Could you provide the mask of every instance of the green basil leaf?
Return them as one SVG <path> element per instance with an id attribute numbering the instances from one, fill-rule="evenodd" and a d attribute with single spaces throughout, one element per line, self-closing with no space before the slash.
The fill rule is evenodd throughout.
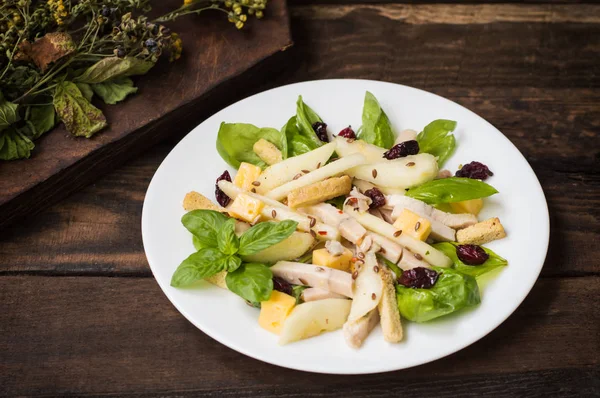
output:
<path id="1" fill-rule="evenodd" d="M 173 275 L 171 281 L 171 286 L 176 287 L 181 287 L 188 286 L 193 283 L 204 278 L 214 275 L 226 269 L 230 257 L 222 253 L 218 249 L 212 248 L 206 248 L 192 254 L 181 263 Z"/>
<path id="2" fill-rule="evenodd" d="M 88 138 L 107 126 L 106 119 L 102 112 L 86 100 L 77 86 L 71 82 L 66 81 L 58 84 L 53 101 L 55 110 L 61 120 L 65 125 L 68 131 L 75 136 L 83 136 Z"/>
<path id="3" fill-rule="evenodd" d="M 242 261 L 240 257 L 235 255 L 229 255 L 226 260 L 224 269 L 228 272 L 232 272 L 237 270 L 241 265 Z"/>
<path id="4" fill-rule="evenodd" d="M 287 138 L 288 157 L 298 156 L 304 153 L 309 152 L 319 147 L 313 140 L 301 134 L 297 124 L 297 120 L 296 116 L 292 116 L 282 128 L 282 134 Z"/>
<path id="5" fill-rule="evenodd" d="M 120 77 L 106 82 L 94 84 L 91 85 L 92 90 L 107 104 L 115 104 L 125 99 L 129 95 L 137 92 L 138 88 L 133 86 L 133 81 L 127 77 Z"/>
<path id="6" fill-rule="evenodd" d="M 290 220 L 285 220 L 280 222 L 263 222 L 255 225 L 243 233 L 240 240 L 239 255 L 244 256 L 251 255 L 259 252 L 282 241 L 290 236 L 296 229 L 298 222 Z"/>
<path id="7" fill-rule="evenodd" d="M 407 196 L 417 199 L 429 204 L 435 204 L 450 203 L 487 197 L 499 192 L 496 189 L 482 181 L 468 178 L 450 177 L 451 178 L 439 179 L 431 181 L 414 188 L 409 189 L 406 193 Z"/>
<path id="8" fill-rule="evenodd" d="M 5 129 L 19 120 L 19 116 L 17 112 L 18 105 L 14 103 L 7 101 L 0 91 L 0 131 Z"/>
<path id="9" fill-rule="evenodd" d="M 245 263 L 235 271 L 227 273 L 226 279 L 226 283 L 229 290 L 246 300 L 254 303 L 269 300 L 273 289 L 272 272 L 266 265 L 258 263 Z"/>
<path id="10" fill-rule="evenodd" d="M 480 303 L 480 295 L 478 286 L 476 280 L 473 276 L 467 275 L 450 268 L 445 268 L 431 267 L 440 274 L 436 283 L 431 289 L 408 288 L 402 285 L 396 285 L 398 307 L 402 317 L 415 322 L 425 322 L 457 311 L 461 309 L 474 306 Z"/>
<path id="11" fill-rule="evenodd" d="M 33 127 L 33 134 L 32 138 L 35 139 L 39 138 L 41 135 L 49 131 L 54 127 L 56 123 L 56 119 L 55 117 L 56 113 L 53 105 L 49 104 L 50 105 L 34 106 L 29 107 L 31 110 L 29 115 L 28 122 L 30 122 Z"/>
<path id="12" fill-rule="evenodd" d="M 326 201 L 326 203 L 330 204 L 334 206 L 339 210 L 343 210 L 343 206 L 346 199 L 346 196 L 343 195 Z"/>
<path id="13" fill-rule="evenodd" d="M 274 144 L 281 151 L 283 156 L 287 156 L 287 141 L 285 135 L 281 132 L 272 128 L 259 128 L 251 124 L 239 123 L 235 123 L 231 124 L 223 122 L 220 127 L 217 140 L 217 151 L 224 160 L 233 167 L 238 168 L 242 162 L 250 163 L 258 166 L 264 169 L 267 166 L 253 150 L 254 144 L 262 138 Z"/>
<path id="14" fill-rule="evenodd" d="M 238 251 L 240 242 L 239 239 L 235 233 L 235 227 L 236 219 L 230 218 L 225 222 L 219 230 L 217 234 L 217 241 L 219 250 L 224 253 L 230 255 L 234 254 Z"/>
<path id="15" fill-rule="evenodd" d="M 204 248 L 218 248 L 218 242 L 217 237 L 220 230 L 228 219 L 228 217 L 219 212 L 211 210 L 194 210 L 185 214 L 182 218 L 182 223 L 188 231 L 192 233 L 196 237 L 199 244 Z"/>
<path id="16" fill-rule="evenodd" d="M 0 160 L 14 160 L 18 159 L 29 158 L 32 150 L 36 146 L 29 138 L 13 127 L 11 127 L 6 130 L 0 132 Z"/>
<path id="17" fill-rule="evenodd" d="M 365 95 L 362 117 L 362 124 L 357 137 L 371 144 L 388 149 L 393 146 L 395 138 L 392 130 L 390 121 L 373 94 L 367 91 Z"/>
<path id="18" fill-rule="evenodd" d="M 427 125 L 422 132 L 418 134 L 417 139 L 419 146 L 420 152 L 429 153 L 437 157 L 438 159 L 438 165 L 441 167 L 454 151 L 456 143 L 454 135 L 449 133 L 455 130 L 457 124 L 456 121 L 438 119 Z"/>
<path id="19" fill-rule="evenodd" d="M 194 235 L 192 235 L 192 242 L 196 251 L 206 248 L 211 246 L 206 246 Z"/>
<path id="20" fill-rule="evenodd" d="M 84 83 L 75 83 L 84 97 L 88 102 L 91 102 L 93 98 L 94 93 L 92 89 L 90 84 Z"/>
<path id="21" fill-rule="evenodd" d="M 378 260 L 383 262 L 386 266 L 392 270 L 397 277 L 398 277 L 402 274 L 402 270 L 397 265 L 386 259 L 386 258 L 379 254 L 376 255 Z"/>
<path id="22" fill-rule="evenodd" d="M 303 102 L 302 96 L 298 96 L 297 105 L 296 121 L 299 134 L 302 136 L 309 141 L 316 147 L 320 147 L 324 144 L 318 137 L 312 127 L 315 122 L 323 122 L 319 115 L 311 109 L 308 105 Z"/>
<path id="23" fill-rule="evenodd" d="M 501 257 L 491 250 L 482 246 L 483 250 L 490 256 L 482 265 L 467 265 L 458 258 L 456 250 L 458 243 L 452 242 L 441 242 L 433 245 L 433 247 L 441 251 L 449 257 L 453 262 L 453 268 L 460 272 L 474 277 L 478 277 L 495 269 L 502 266 L 506 266 L 509 262 L 507 260 Z"/>
<path id="24" fill-rule="evenodd" d="M 142 75 L 146 73 L 154 66 L 153 62 L 133 57 L 129 57 L 119 58 L 115 56 L 113 57 L 107 57 L 99 61 L 88 68 L 79 76 L 74 80 L 77 82 L 93 84 L 100 83 L 117 78 L 136 75 Z"/>

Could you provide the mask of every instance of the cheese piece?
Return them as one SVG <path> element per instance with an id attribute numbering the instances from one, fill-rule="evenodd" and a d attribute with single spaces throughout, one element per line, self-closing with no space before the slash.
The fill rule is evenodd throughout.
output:
<path id="1" fill-rule="evenodd" d="M 245 194 L 239 194 L 232 203 L 227 209 L 230 216 L 239 219 L 252 223 L 256 222 L 260 216 L 260 214 L 265 205 L 264 202 Z"/>
<path id="2" fill-rule="evenodd" d="M 249 191 L 255 186 L 251 183 L 256 182 L 263 170 L 258 166 L 253 165 L 249 163 L 242 162 L 240 166 L 233 182 L 235 185 L 246 191 Z"/>
<path id="3" fill-rule="evenodd" d="M 323 248 L 324 249 L 318 249 L 313 251 L 312 263 L 315 265 L 331 268 L 347 272 L 351 271 L 350 270 L 350 263 L 353 256 L 352 252 L 346 248 L 341 255 L 337 256 L 332 255 L 327 249 Z"/>
<path id="4" fill-rule="evenodd" d="M 480 197 L 479 199 L 475 199 L 464 201 L 451 203 L 449 204 L 453 212 L 458 213 L 469 213 L 474 215 L 478 215 L 481 210 L 483 206 L 483 201 Z"/>
<path id="5" fill-rule="evenodd" d="M 274 144 L 262 138 L 253 145 L 253 150 L 263 161 L 269 165 L 272 165 L 280 162 L 283 160 L 282 153 Z"/>
<path id="6" fill-rule="evenodd" d="M 431 232 L 431 224 L 429 220 L 405 208 L 402 211 L 396 220 L 393 225 L 397 230 L 401 230 L 403 234 L 409 235 L 419 240 L 424 241 L 426 240 Z"/>
<path id="7" fill-rule="evenodd" d="M 273 290 L 270 299 L 261 303 L 261 309 L 258 321 L 261 327 L 266 330 L 279 335 L 283 326 L 283 323 L 294 307 L 296 303 L 296 298 L 281 292 Z"/>

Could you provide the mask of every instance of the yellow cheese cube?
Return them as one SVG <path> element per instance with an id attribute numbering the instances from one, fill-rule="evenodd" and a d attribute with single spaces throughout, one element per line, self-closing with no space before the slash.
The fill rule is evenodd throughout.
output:
<path id="1" fill-rule="evenodd" d="M 350 262 L 353 256 L 352 252 L 348 249 L 345 249 L 341 255 L 337 256 L 332 255 L 326 248 L 315 250 L 314 249 L 312 259 L 312 264 L 337 269 L 343 271 L 350 272 Z"/>
<path id="2" fill-rule="evenodd" d="M 261 212 L 265 205 L 263 202 L 250 196 L 246 194 L 239 194 L 232 203 L 227 209 L 230 216 L 238 219 L 253 223 L 258 220 Z"/>
<path id="3" fill-rule="evenodd" d="M 242 162 L 234 179 L 233 184 L 244 190 L 249 191 L 255 187 L 251 184 L 256 181 L 262 172 L 261 168 L 250 163 Z"/>
<path id="4" fill-rule="evenodd" d="M 483 199 L 471 199 L 473 200 L 462 201 L 460 202 L 450 203 L 450 206 L 455 213 L 469 213 L 474 215 L 478 215 L 481 210 L 483 206 Z"/>
<path id="5" fill-rule="evenodd" d="M 268 300 L 261 303 L 261 309 L 259 317 L 259 325 L 266 330 L 276 334 L 280 334 L 284 321 L 296 304 L 296 298 L 281 292 L 273 290 L 271 296 Z"/>
<path id="6" fill-rule="evenodd" d="M 403 234 L 407 234 L 422 241 L 425 241 L 431 232 L 431 223 L 427 219 L 420 216 L 405 208 L 402 211 L 396 220 L 393 225 L 397 230 L 401 230 Z"/>

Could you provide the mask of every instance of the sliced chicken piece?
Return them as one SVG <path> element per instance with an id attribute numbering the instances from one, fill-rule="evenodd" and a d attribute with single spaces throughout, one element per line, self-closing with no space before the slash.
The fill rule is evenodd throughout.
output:
<path id="1" fill-rule="evenodd" d="M 403 331 L 400 316 L 398 309 L 396 294 L 392 273 L 381 266 L 381 277 L 384 284 L 381 301 L 379 303 L 378 307 L 380 318 L 380 323 L 382 327 L 384 338 L 387 342 L 396 343 L 402 340 L 403 336 Z"/>
<path id="2" fill-rule="evenodd" d="M 317 266 L 312 264 L 301 263 L 285 261 L 280 261 L 270 268 L 274 276 L 279 277 L 292 284 L 315 287 L 323 289 L 349 297 L 353 297 L 353 280 L 351 274 L 346 272 L 326 267 Z"/>
<path id="3" fill-rule="evenodd" d="M 344 324 L 343 329 L 344 337 L 348 345 L 353 348 L 360 348 L 374 327 L 376 326 L 380 319 L 378 309 L 374 309 L 365 316 L 355 321 L 348 321 Z"/>
<path id="4" fill-rule="evenodd" d="M 401 131 L 398 136 L 395 142 L 394 141 L 394 145 L 407 141 L 416 140 L 417 138 L 418 133 L 414 130 L 410 129 L 406 129 L 402 131 Z"/>
<path id="5" fill-rule="evenodd" d="M 324 223 L 339 229 L 341 235 L 348 240 L 354 243 L 360 240 L 367 233 L 366 229 L 353 219 L 340 210 L 339 210 L 330 204 L 325 203 L 321 203 L 316 205 L 303 208 L 305 212 L 319 218 Z"/>
<path id="6" fill-rule="evenodd" d="M 358 211 L 363 212 L 368 211 L 370 206 L 372 203 L 372 199 L 369 197 L 361 193 L 358 188 L 354 187 L 345 201 L 344 204 L 350 206 Z"/>
<path id="7" fill-rule="evenodd" d="M 462 214 L 450 214 L 437 209 L 419 200 L 401 195 L 389 195 L 385 197 L 389 206 L 393 206 L 394 210 L 392 214 L 392 218 L 396 219 L 404 208 L 407 208 L 415 213 L 423 215 L 439 222 L 453 229 L 461 229 L 477 223 L 477 219 L 474 215 L 466 213 Z"/>
<path id="8" fill-rule="evenodd" d="M 306 288 L 302 293 L 302 301 L 307 302 L 321 300 L 331 298 L 345 298 L 345 296 L 323 289 L 319 288 Z"/>
<path id="9" fill-rule="evenodd" d="M 380 254 L 389 261 L 395 264 L 398 262 L 402 255 L 403 250 L 401 246 L 394 242 L 378 234 L 371 232 L 367 233 L 373 240 L 376 244 L 380 246 L 379 254 Z"/>
<path id="10" fill-rule="evenodd" d="M 404 248 L 402 256 L 398 262 L 398 266 L 404 271 L 414 268 L 420 267 L 425 268 L 431 268 L 430 264 L 425 261 L 421 258 L 416 256 L 418 255 Z"/>

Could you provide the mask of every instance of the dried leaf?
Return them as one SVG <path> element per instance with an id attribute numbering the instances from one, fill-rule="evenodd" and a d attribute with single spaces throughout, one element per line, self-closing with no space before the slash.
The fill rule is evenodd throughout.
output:
<path id="1" fill-rule="evenodd" d="M 126 57 L 122 58 L 114 57 L 107 57 L 91 66 L 81 75 L 76 78 L 74 81 L 92 84 L 100 83 L 122 77 L 137 75 L 142 75 L 146 73 L 154 66 L 154 62 L 146 61 L 132 57 Z"/>
<path id="2" fill-rule="evenodd" d="M 68 131 L 75 136 L 84 136 L 88 138 L 106 126 L 106 119 L 102 112 L 91 104 L 83 95 L 75 83 L 66 81 L 58 85 L 54 98 L 54 107 L 60 119 L 65 125 Z"/>
<path id="3" fill-rule="evenodd" d="M 32 43 L 26 40 L 19 44 L 19 52 L 16 58 L 19 60 L 30 60 L 34 62 L 42 72 L 45 72 L 49 65 L 74 52 L 76 48 L 71 36 L 65 32 L 51 32 L 36 40 Z"/>

